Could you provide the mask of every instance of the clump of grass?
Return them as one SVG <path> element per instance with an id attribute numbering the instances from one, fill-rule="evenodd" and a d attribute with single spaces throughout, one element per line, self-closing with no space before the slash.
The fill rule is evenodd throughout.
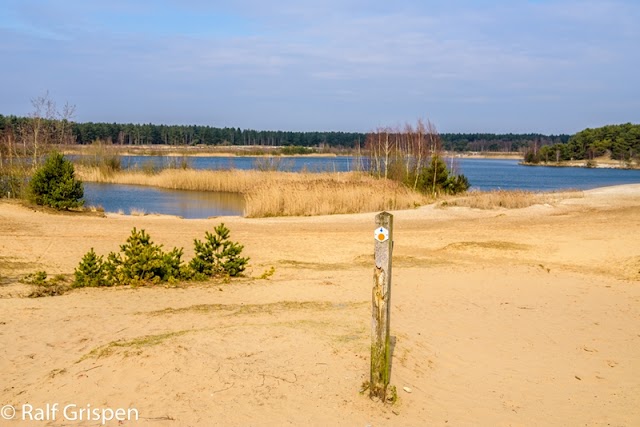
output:
<path id="1" fill-rule="evenodd" d="M 469 192 L 465 196 L 453 198 L 444 201 L 439 205 L 443 207 L 452 206 L 467 207 L 487 210 L 500 208 L 513 209 L 523 208 L 538 204 L 547 204 L 556 203 L 561 200 L 569 198 L 578 198 L 583 197 L 583 193 L 578 191 L 560 192 L 534 192 L 519 190 L 510 191 L 504 190 L 495 190 L 487 192 L 477 191 Z"/>
<path id="2" fill-rule="evenodd" d="M 22 278 L 20 282 L 34 286 L 33 290 L 27 296 L 31 298 L 50 296 L 57 296 L 66 293 L 70 288 L 66 278 L 64 275 L 57 275 L 50 279 L 45 271 L 37 271 L 37 272 L 29 274 Z"/>
<path id="3" fill-rule="evenodd" d="M 221 311 L 233 312 L 229 315 L 273 314 L 284 311 L 303 310 L 314 310 L 318 311 L 339 310 L 350 308 L 358 308 L 369 304 L 369 302 L 356 302 L 338 303 L 327 301 L 278 301 L 278 302 L 259 304 L 201 304 L 178 308 L 167 308 L 160 310 L 143 313 L 137 313 L 153 316 L 192 313 L 206 314 L 212 312 L 223 312 Z"/>
<path id="4" fill-rule="evenodd" d="M 275 267 L 271 265 L 270 269 L 264 271 L 259 277 L 259 279 L 266 280 L 268 280 L 275 272 Z"/>
<path id="5" fill-rule="evenodd" d="M 18 281 L 22 283 L 34 285 L 43 285 L 46 283 L 47 275 L 46 271 L 39 271 L 28 274 Z"/>
<path id="6" fill-rule="evenodd" d="M 445 250 L 450 249 L 479 249 L 502 250 L 512 251 L 519 250 L 526 250 L 530 247 L 528 245 L 505 241 L 464 241 L 452 243 L 444 247 Z"/>
<path id="7" fill-rule="evenodd" d="M 168 339 L 186 334 L 190 330 L 183 330 L 181 331 L 172 332 L 161 334 L 144 336 L 128 340 L 122 340 L 114 341 L 94 349 L 82 357 L 79 361 L 85 360 L 89 358 L 95 358 L 97 359 L 111 355 L 115 350 L 119 348 L 140 350 L 140 349 L 160 344 Z"/>
<path id="8" fill-rule="evenodd" d="M 155 175 L 159 173 L 163 170 L 160 166 L 156 165 L 152 160 L 149 160 L 142 163 L 141 168 L 142 172 L 146 175 L 151 176 Z"/>
<path id="9" fill-rule="evenodd" d="M 133 216 L 143 216 L 147 215 L 146 211 L 144 209 L 140 208 L 131 208 L 130 211 L 130 215 Z"/>
<path id="10" fill-rule="evenodd" d="M 104 207 L 103 207 L 100 205 L 92 205 L 87 207 L 86 206 L 86 210 L 93 213 L 104 213 L 105 211 Z"/>

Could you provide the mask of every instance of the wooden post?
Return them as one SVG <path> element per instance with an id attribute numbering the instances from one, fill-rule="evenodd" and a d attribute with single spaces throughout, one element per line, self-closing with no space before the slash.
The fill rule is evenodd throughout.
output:
<path id="1" fill-rule="evenodd" d="M 376 227 L 374 232 L 375 248 L 374 252 L 375 260 L 372 295 L 372 317 L 371 330 L 372 336 L 371 353 L 370 398 L 377 398 L 386 401 L 386 391 L 390 378 L 390 359 L 391 355 L 390 342 L 390 311 L 391 277 L 393 238 L 393 216 L 387 212 L 381 212 L 375 217 Z"/>

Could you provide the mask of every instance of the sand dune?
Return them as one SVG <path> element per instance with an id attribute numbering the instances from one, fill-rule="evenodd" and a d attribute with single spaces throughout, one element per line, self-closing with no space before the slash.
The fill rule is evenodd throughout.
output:
<path id="1" fill-rule="evenodd" d="M 71 273 L 84 253 L 92 247 L 101 255 L 117 249 L 134 227 L 146 229 L 157 243 L 185 247 L 185 258 L 192 256 L 192 241 L 220 221 L 110 215 L 105 218 L 44 213 L 2 201 L 0 209 L 0 406 L 12 404 L 20 411 L 24 403 L 36 406 L 54 403 L 103 408 L 137 408 L 140 419 L 107 425 L 196 426 L 220 425 L 471 426 L 552 425 L 631 426 L 640 424 L 640 184 L 585 191 L 583 196 L 517 210 L 487 210 L 430 206 L 396 213 L 391 332 L 395 340 L 391 381 L 399 390 L 399 402 L 392 406 L 373 402 L 358 392 L 363 381 L 368 380 L 374 214 L 259 219 L 225 218 L 233 239 L 242 242 L 251 260 L 250 277 L 227 284 L 214 282 L 175 288 L 120 288 L 76 290 L 62 296 L 34 299 L 22 297 L 30 288 L 16 281 L 26 273 L 44 269 L 50 274 Z M 268 280 L 256 279 L 273 265 L 276 273 Z M 39 425 L 78 424 L 59 418 Z M 10 425 L 37 425 L 14 420 Z M 83 421 L 77 425 L 97 425 L 96 421 Z"/>

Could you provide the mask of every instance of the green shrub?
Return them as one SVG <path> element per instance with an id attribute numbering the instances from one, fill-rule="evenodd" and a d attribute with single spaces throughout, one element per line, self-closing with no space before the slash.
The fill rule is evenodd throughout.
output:
<path id="1" fill-rule="evenodd" d="M 113 284 L 134 284 L 155 283 L 180 280 L 181 276 L 181 258 L 183 251 L 175 248 L 171 251 L 166 253 L 162 250 L 162 245 L 157 245 L 152 242 L 149 235 L 143 230 L 137 231 L 135 227 L 124 245 L 120 247 L 122 254 L 116 253 L 109 253 L 105 270 L 108 281 Z"/>
<path id="2" fill-rule="evenodd" d="M 450 175 L 445 182 L 443 188 L 445 193 L 450 194 L 457 194 L 462 193 L 468 190 L 470 186 L 468 179 L 463 175 Z"/>
<path id="3" fill-rule="evenodd" d="M 21 279 L 20 280 L 21 283 L 29 284 L 38 286 L 39 285 L 44 285 L 48 277 L 46 271 L 36 271 L 38 272 L 28 274 Z"/>
<path id="4" fill-rule="evenodd" d="M 223 223 L 214 228 L 215 235 L 206 231 L 204 242 L 194 238 L 195 256 L 188 265 L 193 272 L 195 277 L 199 279 L 217 276 L 226 276 L 233 277 L 238 276 L 244 271 L 250 258 L 239 257 L 244 247 L 237 243 L 229 240 L 230 230 Z"/>
<path id="5" fill-rule="evenodd" d="M 65 159 L 61 153 L 53 152 L 46 160 L 43 166 L 38 169 L 34 174 L 30 183 L 30 188 L 31 198 L 33 202 L 39 205 L 49 206 L 58 209 L 67 209 L 82 206 L 84 202 L 82 199 L 83 195 L 83 189 L 82 182 L 75 179 L 75 172 L 72 163 Z"/>
<path id="6" fill-rule="evenodd" d="M 530 164 L 537 164 L 541 162 L 540 154 L 533 151 L 533 150 L 529 149 L 525 154 L 524 158 L 524 162 Z"/>
<path id="7" fill-rule="evenodd" d="M 108 283 L 106 279 L 105 264 L 103 260 L 103 256 L 98 256 L 94 251 L 92 247 L 90 252 L 86 253 L 83 257 L 79 265 L 74 272 L 75 278 L 74 287 L 84 287 L 109 286 L 113 283 Z"/>
<path id="8" fill-rule="evenodd" d="M 110 252 L 105 260 L 94 252 L 93 248 L 85 254 L 75 271 L 74 287 L 153 284 L 167 282 L 172 283 L 180 280 L 205 279 L 218 276 L 229 277 L 239 276 L 245 269 L 249 259 L 240 256 L 244 246 L 229 240 L 230 230 L 221 224 L 213 230 L 215 234 L 206 233 L 204 242 L 194 239 L 196 255 L 187 266 L 182 261 L 183 250 L 176 248 L 168 252 L 163 251 L 162 246 L 154 244 L 148 234 L 143 230 L 133 229 L 125 244 L 120 246 L 120 252 Z"/>
<path id="9" fill-rule="evenodd" d="M 457 194 L 466 191 L 470 186 L 467 178 L 463 175 L 451 175 L 443 159 L 439 156 L 433 156 L 428 167 L 422 169 L 418 176 L 416 189 L 424 193 L 436 195 L 441 193 L 452 194 Z"/>

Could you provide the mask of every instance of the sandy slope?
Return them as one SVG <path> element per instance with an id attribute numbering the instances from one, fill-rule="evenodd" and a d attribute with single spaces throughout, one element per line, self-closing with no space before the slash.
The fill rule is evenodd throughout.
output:
<path id="1" fill-rule="evenodd" d="M 217 220 L 182 220 L 173 218 L 112 216 L 105 218 L 47 214 L 0 202 L 0 405 L 60 403 L 97 407 L 135 407 L 142 418 L 119 425 L 185 426 L 226 425 L 346 425 L 350 426 L 419 425 L 560 425 L 640 426 L 640 184 L 588 191 L 584 198 L 564 200 L 555 206 L 538 206 L 517 210 L 478 211 L 465 208 L 425 208 L 395 213 L 395 237 L 392 330 L 395 341 L 391 382 L 401 391 L 398 405 L 385 407 L 357 393 L 368 374 L 370 292 L 372 283 L 373 214 L 304 218 L 249 219 L 225 218 L 234 239 L 243 242 L 252 260 L 251 276 L 256 277 L 273 265 L 277 271 L 270 280 L 246 279 L 229 284 L 213 283 L 176 289 L 86 289 L 58 297 L 34 299 L 20 298 L 29 288 L 15 282 L 24 274 L 42 268 L 52 273 L 70 273 L 90 246 L 104 254 L 118 248 L 134 226 L 146 229 L 157 242 L 183 247 L 190 258 L 192 239 L 211 229 Z M 15 421 L 7 425 L 49 425 L 74 424 L 58 417 L 58 421 L 26 424 Z"/>

